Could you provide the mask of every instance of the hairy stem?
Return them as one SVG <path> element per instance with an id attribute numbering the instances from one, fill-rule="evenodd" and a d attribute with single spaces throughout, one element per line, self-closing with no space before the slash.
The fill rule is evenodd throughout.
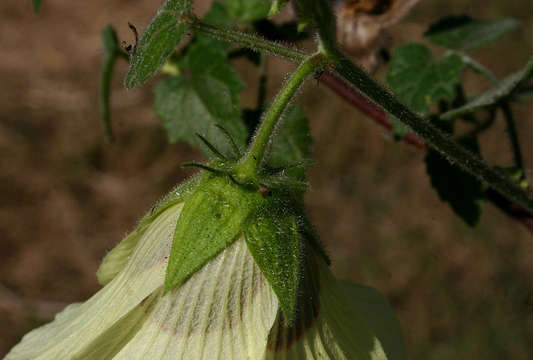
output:
<path id="1" fill-rule="evenodd" d="M 392 125 L 385 115 L 386 113 L 377 105 L 361 95 L 356 89 L 348 85 L 337 75 L 326 72 L 321 78 L 321 81 L 329 87 L 339 96 L 380 125 L 391 131 Z M 510 217 L 521 223 L 533 234 L 533 215 L 528 212 L 521 207 L 510 201 L 499 193 L 492 189 L 488 189 L 487 196 L 489 201 Z M 402 139 L 406 143 L 425 150 L 426 146 L 414 133 L 409 133 Z M 494 121 L 495 117 L 495 110 L 492 110 L 488 118 L 468 135 L 472 135 L 482 131 Z"/>
<path id="2" fill-rule="evenodd" d="M 426 119 L 421 118 L 400 102 L 391 94 L 373 80 L 362 70 L 356 66 L 342 54 L 335 50 L 331 60 L 334 69 L 353 91 L 349 97 L 346 88 L 341 89 L 335 75 L 331 76 L 327 74 L 323 77 L 322 81 L 335 91 L 382 125 L 388 128 L 388 122 L 381 108 L 397 117 L 412 129 L 418 136 L 408 135 L 405 140 L 418 147 L 424 147 L 424 141 L 441 153 L 451 162 L 460 166 L 477 178 L 487 183 L 498 193 L 510 201 L 521 205 L 529 214 L 533 214 L 533 199 L 517 186 L 492 169 L 479 158 L 466 150 L 444 134 Z M 253 35 L 227 29 L 221 29 L 195 19 L 186 21 L 195 30 L 223 41 L 234 43 L 258 51 L 264 51 L 297 62 L 303 62 L 307 55 L 303 52 Z M 371 99 L 374 103 L 368 101 L 359 94 L 358 90 Z M 331 49 L 327 49 L 326 53 L 331 56 Z"/>
<path id="3" fill-rule="evenodd" d="M 325 57 L 322 53 L 318 53 L 309 57 L 302 62 L 286 82 L 266 112 L 260 125 L 246 154 L 236 167 L 236 172 L 237 180 L 244 182 L 253 182 L 256 180 L 260 164 L 264 157 L 266 149 L 271 139 L 271 137 L 284 111 L 306 78 L 325 64 Z"/>
<path id="4" fill-rule="evenodd" d="M 228 42 L 249 48 L 255 51 L 264 51 L 272 54 L 281 57 L 297 62 L 301 62 L 305 60 L 308 54 L 299 50 L 288 47 L 272 41 L 269 41 L 256 35 L 245 33 L 231 29 L 221 28 L 208 24 L 202 22 L 196 19 L 191 19 L 188 23 L 189 28 L 222 41 Z"/>
<path id="5" fill-rule="evenodd" d="M 428 120 L 417 115 L 376 82 L 368 75 L 342 54 L 338 53 L 333 65 L 335 71 L 351 85 L 359 89 L 374 102 L 408 126 L 430 146 L 447 158 L 450 162 L 459 166 L 481 181 L 486 183 L 501 194 L 521 205 L 531 213 L 533 213 L 533 199 L 518 186 L 491 168 L 477 156 L 468 151 L 447 136 Z"/>

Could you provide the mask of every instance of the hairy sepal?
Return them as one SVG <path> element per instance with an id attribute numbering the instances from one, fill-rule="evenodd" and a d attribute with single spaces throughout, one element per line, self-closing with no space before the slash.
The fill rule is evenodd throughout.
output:
<path id="1" fill-rule="evenodd" d="M 261 199 L 260 193 L 237 184 L 228 176 L 214 174 L 205 170 L 201 182 L 196 190 L 186 202 L 176 225 L 165 281 L 165 292 L 181 284 L 208 261 L 236 240 L 242 229 L 251 211 Z"/>
<path id="2" fill-rule="evenodd" d="M 300 288 L 299 284 L 301 276 L 301 260 L 304 255 L 302 249 L 302 239 L 299 229 L 299 217 L 288 199 L 273 195 L 269 199 L 266 205 L 261 207 L 251 216 L 244 232 L 246 243 L 255 261 L 270 284 L 278 298 L 284 316 L 287 324 L 292 323 L 297 305 L 297 299 Z"/>

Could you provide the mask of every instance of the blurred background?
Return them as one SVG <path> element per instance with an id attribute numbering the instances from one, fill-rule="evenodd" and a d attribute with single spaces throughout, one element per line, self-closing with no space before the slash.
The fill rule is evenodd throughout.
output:
<path id="1" fill-rule="evenodd" d="M 94 274 L 102 258 L 171 187 L 193 173 L 179 167 L 180 163 L 202 159 L 202 155 L 185 144 L 170 145 L 154 111 L 151 85 L 126 92 L 121 83 L 128 66 L 121 60 L 116 68 L 112 97 L 113 123 L 117 141 L 109 145 L 104 139 L 98 111 L 98 91 L 102 54 L 100 31 L 107 23 L 115 26 L 121 40 L 134 41 L 126 23 L 131 22 L 142 31 L 161 3 L 156 0 L 99 0 L 87 1 L 45 0 L 39 15 L 33 14 L 30 1 L 0 1 L 0 234 L 0 358 L 30 329 L 52 319 L 55 313 L 68 303 L 86 300 L 99 288 Z M 298 101 L 310 117 L 315 161 L 309 172 L 312 189 L 306 199 L 309 212 L 332 258 L 335 275 L 377 288 L 387 296 L 400 319 L 411 359 L 533 359 L 533 234 L 489 204 L 477 228 L 470 228 L 453 214 L 449 206 L 439 200 L 426 175 L 422 151 L 391 140 L 390 135 L 327 89 L 310 80 Z M 467 13 L 480 18 L 514 17 L 522 21 L 522 28 L 505 39 L 472 54 L 501 77 L 522 67 L 533 50 L 533 13 L 530 0 L 446 1 L 422 0 L 406 19 L 392 29 L 392 45 L 420 39 L 428 24 L 445 14 Z M 516 117 L 530 180 L 533 176 L 533 104 L 516 106 Z M 484 154 L 494 163 L 511 163 L 502 119 L 498 118 L 495 128 L 481 137 Z M 254 106 L 258 75 L 255 67 L 241 60 L 233 62 L 248 86 L 242 95 L 242 105 Z M 270 59 L 269 97 L 275 94 L 283 78 L 293 65 L 282 60 Z M 468 74 L 467 83 L 472 93 L 489 85 Z M 197 1 L 197 13 L 207 10 L 210 1 Z M 383 68 L 375 75 L 383 80 Z"/>

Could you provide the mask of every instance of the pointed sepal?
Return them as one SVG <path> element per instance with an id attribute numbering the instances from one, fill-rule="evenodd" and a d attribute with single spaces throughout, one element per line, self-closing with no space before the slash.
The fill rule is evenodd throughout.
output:
<path id="1" fill-rule="evenodd" d="M 274 195 L 266 206 L 251 217 L 244 231 L 245 239 L 249 249 L 255 261 L 270 284 L 278 298 L 282 312 L 288 324 L 293 320 L 297 306 L 297 299 L 300 288 L 302 248 L 301 237 L 299 230 L 299 221 L 295 212 L 287 211 L 288 205 Z"/>
<path id="2" fill-rule="evenodd" d="M 243 226 L 250 212 L 251 205 L 255 199 L 260 198 L 260 194 L 237 185 L 227 176 L 218 176 L 210 172 L 206 171 L 200 184 L 195 192 L 186 202 L 176 225 L 165 281 L 165 292 L 181 284 L 208 261 L 232 243 L 242 231 Z"/>

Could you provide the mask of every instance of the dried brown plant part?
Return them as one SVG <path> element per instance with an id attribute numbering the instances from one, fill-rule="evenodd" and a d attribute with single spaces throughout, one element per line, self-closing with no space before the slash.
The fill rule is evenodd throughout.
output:
<path id="1" fill-rule="evenodd" d="M 365 68 L 368 72 L 374 72 L 379 64 L 379 53 L 382 49 L 387 47 L 387 29 L 391 26 L 397 23 L 407 15 L 414 5 L 415 5 L 421 0 L 343 0 L 336 2 L 335 9 L 337 16 L 337 37 L 340 44 L 354 59 L 357 63 Z"/>

